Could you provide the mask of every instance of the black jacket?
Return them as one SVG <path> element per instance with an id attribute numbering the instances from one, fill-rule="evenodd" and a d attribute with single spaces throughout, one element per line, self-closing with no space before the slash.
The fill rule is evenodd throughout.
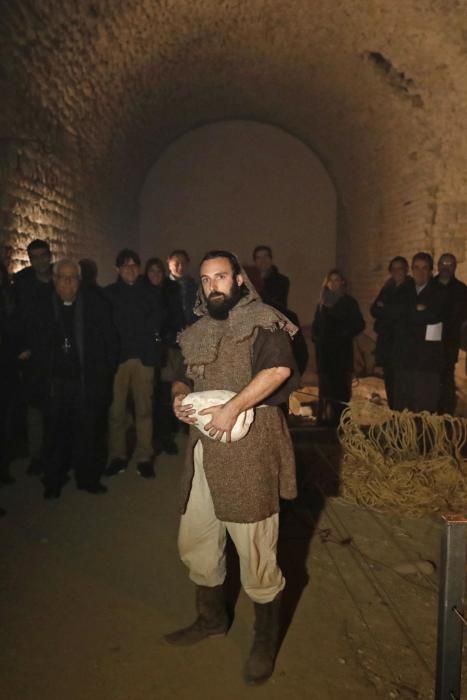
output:
<path id="1" fill-rule="evenodd" d="M 79 380 L 86 404 L 95 408 L 110 403 L 113 377 L 116 367 L 118 342 L 115 329 L 112 322 L 110 308 L 107 302 L 101 295 L 90 289 L 84 289 L 79 292 L 75 302 L 74 327 L 79 365 Z M 32 356 L 25 363 L 24 376 L 29 402 L 42 407 L 50 394 L 57 364 L 57 335 L 60 331 L 58 308 L 61 302 L 55 293 L 48 299 L 38 298 L 28 312 L 25 329 L 27 344 Z"/>
<path id="2" fill-rule="evenodd" d="M 312 325 L 312 339 L 315 344 L 318 373 L 353 372 L 353 338 L 363 331 L 366 326 L 357 301 L 351 295 L 345 294 L 332 306 L 318 305 Z"/>
<path id="3" fill-rule="evenodd" d="M 394 352 L 394 365 L 396 369 L 409 369 L 430 372 L 440 372 L 444 364 L 443 342 L 426 340 L 427 325 L 445 322 L 447 310 L 447 291 L 432 278 L 421 292 L 417 295 L 414 279 L 410 279 L 399 291 L 394 299 L 393 310 L 396 318 Z M 418 304 L 427 308 L 417 311 Z"/>
<path id="4" fill-rule="evenodd" d="M 268 304 L 276 308 L 288 308 L 288 296 L 290 284 L 289 278 L 279 272 L 276 266 L 273 265 L 268 275 L 264 278 L 261 292 L 261 296 L 264 303 Z"/>
<path id="5" fill-rule="evenodd" d="M 183 328 L 193 324 L 199 319 L 194 313 L 193 310 L 197 298 L 198 286 L 197 282 L 192 277 L 188 276 L 180 279 L 169 279 L 168 281 L 178 285 L 183 314 Z"/>
<path id="6" fill-rule="evenodd" d="M 53 288 L 52 278 L 49 282 L 43 282 L 38 279 L 33 268 L 30 266 L 21 270 L 14 275 L 12 281 L 12 285 L 16 303 L 21 307 L 27 306 L 37 295 L 51 295 Z"/>
<path id="7" fill-rule="evenodd" d="M 26 267 L 14 275 L 12 283 L 12 287 L 15 306 L 15 320 L 16 338 L 20 352 L 28 349 L 29 336 L 26 332 L 26 326 L 33 319 L 37 309 L 46 305 L 51 301 L 54 290 L 53 281 L 45 282 L 38 280 L 32 267 Z"/>
<path id="8" fill-rule="evenodd" d="M 396 286 L 391 277 L 384 285 L 370 308 L 370 312 L 375 320 L 374 326 L 374 330 L 377 335 L 375 350 L 375 357 L 376 365 L 382 367 L 387 367 L 392 365 L 394 353 L 394 346 L 396 330 L 396 322 L 397 314 L 396 310 L 397 298 L 403 286 L 409 282 L 409 277 L 402 285 Z"/>
<path id="9" fill-rule="evenodd" d="M 162 331 L 162 338 L 164 343 L 169 346 L 176 346 L 177 337 L 178 333 L 186 326 L 183 309 L 180 286 L 174 281 L 169 278 L 165 278 L 162 284 L 162 300 L 166 310 L 166 316 Z"/>
<path id="10" fill-rule="evenodd" d="M 0 404 L 5 397 L 1 394 L 9 394 L 8 389 L 12 387 L 16 384 L 17 376 L 17 358 L 19 351 L 17 336 L 15 309 L 14 298 L 12 292 L 11 287 L 8 285 L 0 288 L 0 374 L 1 378 L 0 383 Z"/>
<path id="11" fill-rule="evenodd" d="M 462 282 L 454 277 L 445 285 L 439 281 L 439 276 L 435 276 L 434 280 L 440 287 L 446 291 L 447 299 L 447 304 L 445 321 L 443 329 L 443 341 L 446 365 L 452 366 L 457 362 L 460 344 L 460 333 L 463 322 L 467 320 L 467 286 Z"/>
<path id="12" fill-rule="evenodd" d="M 158 363 L 160 356 L 160 348 L 161 334 L 166 315 L 160 288 L 148 284 L 141 275 L 133 285 L 126 284 L 119 276 L 117 281 L 106 288 L 105 293 L 111 305 L 114 324 L 118 332 L 120 348 L 119 361 L 121 363 L 129 359 L 140 359 L 145 366 L 153 366 Z"/>

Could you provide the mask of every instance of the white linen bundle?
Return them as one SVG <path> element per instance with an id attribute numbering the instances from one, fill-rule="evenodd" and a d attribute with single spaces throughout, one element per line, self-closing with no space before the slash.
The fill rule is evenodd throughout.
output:
<path id="1" fill-rule="evenodd" d="M 192 405 L 196 412 L 192 417 L 196 422 L 196 427 L 205 435 L 211 437 L 208 432 L 204 430 L 204 426 L 211 421 L 211 414 L 199 415 L 199 411 L 203 410 L 212 406 L 221 405 L 227 402 L 235 396 L 235 392 L 224 390 L 206 390 L 208 391 L 194 392 L 187 395 L 182 401 L 182 405 Z M 231 441 L 234 442 L 240 440 L 247 434 L 254 419 L 254 409 L 252 408 L 240 413 L 231 432 Z M 221 442 L 227 443 L 226 434 L 225 432 L 221 438 Z"/>

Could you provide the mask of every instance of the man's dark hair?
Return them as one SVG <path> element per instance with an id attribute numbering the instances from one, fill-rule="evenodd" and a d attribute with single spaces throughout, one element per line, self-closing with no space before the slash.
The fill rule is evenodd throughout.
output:
<path id="1" fill-rule="evenodd" d="M 131 260 L 138 265 L 142 264 L 141 263 L 139 255 L 133 250 L 126 248 L 123 249 L 117 254 L 115 262 L 116 267 L 118 268 L 125 264 L 129 260 Z"/>
<path id="2" fill-rule="evenodd" d="M 443 258 L 449 258 L 453 261 L 456 266 L 457 264 L 457 259 L 455 255 L 451 253 L 447 252 L 448 253 L 442 253 L 439 258 L 438 260 L 438 264 L 440 263 Z"/>
<path id="3" fill-rule="evenodd" d="M 50 246 L 48 242 L 44 240 L 40 239 L 35 239 L 29 243 L 27 247 L 27 251 L 28 255 L 34 250 L 45 249 L 50 253 Z"/>
<path id="4" fill-rule="evenodd" d="M 174 249 L 168 256 L 168 260 L 176 256 L 184 256 L 188 264 L 190 262 L 190 258 L 186 250 L 182 249 Z"/>
<path id="5" fill-rule="evenodd" d="M 428 263 L 430 271 L 431 270 L 433 270 L 434 265 L 433 258 L 430 253 L 422 252 L 418 252 L 413 256 L 412 261 L 412 268 L 416 260 L 419 260 Z"/>
<path id="6" fill-rule="evenodd" d="M 229 260 L 232 270 L 234 276 L 241 274 L 241 267 L 239 262 L 236 256 L 232 253 L 228 251 L 222 250 L 212 250 L 207 252 L 201 261 L 200 267 L 205 261 L 218 258 L 225 258 Z"/>
<path id="7" fill-rule="evenodd" d="M 272 260 L 273 255 L 271 247 L 266 245 L 259 245 L 255 247 L 253 254 L 252 256 L 254 261 L 256 257 L 256 255 L 260 252 L 266 252 L 271 258 Z"/>
<path id="8" fill-rule="evenodd" d="M 388 271 L 390 272 L 393 265 L 393 264 L 398 263 L 402 264 L 408 272 L 409 266 L 408 262 L 406 258 L 402 256 L 395 256 L 389 263 L 388 267 Z"/>

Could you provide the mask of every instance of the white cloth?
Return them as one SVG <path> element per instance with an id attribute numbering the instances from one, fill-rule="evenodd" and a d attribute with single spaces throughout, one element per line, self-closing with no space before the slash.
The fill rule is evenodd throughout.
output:
<path id="1" fill-rule="evenodd" d="M 209 391 L 193 392 L 187 395 L 182 401 L 182 405 L 192 405 L 197 413 L 191 417 L 196 420 L 196 427 L 205 435 L 210 437 L 208 432 L 204 431 L 204 426 L 211 421 L 211 414 L 199 415 L 199 412 L 209 407 L 224 404 L 236 395 L 234 392 L 226 390 L 207 390 Z M 254 419 L 254 409 L 251 408 L 246 411 L 240 413 L 231 432 L 231 441 L 235 442 L 243 438 L 247 434 Z M 221 440 L 224 444 L 227 440 L 227 436 L 225 432 Z"/>
<path id="2" fill-rule="evenodd" d="M 443 324 L 444 323 L 440 322 L 435 324 L 427 324 L 426 329 L 425 340 L 428 341 L 438 341 L 438 342 L 442 340 Z"/>
<path id="3" fill-rule="evenodd" d="M 190 496 L 185 514 L 181 517 L 178 540 L 178 546 L 181 559 L 188 568 L 190 579 L 198 585 L 213 587 L 222 584 L 226 575 L 225 550 L 227 531 L 231 537 L 239 556 L 241 584 L 250 599 L 258 603 L 267 603 L 272 601 L 285 586 L 286 581 L 277 563 L 277 545 L 279 525 L 279 517 L 277 513 L 264 520 L 253 523 L 240 523 L 224 522 L 217 519 L 203 466 L 203 447 L 201 441 L 197 441 L 194 451 L 194 474 Z"/>

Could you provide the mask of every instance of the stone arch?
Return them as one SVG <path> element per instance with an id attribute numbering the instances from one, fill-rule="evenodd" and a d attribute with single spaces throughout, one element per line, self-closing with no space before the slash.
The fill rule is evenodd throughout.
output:
<path id="1" fill-rule="evenodd" d="M 336 224 L 337 194 L 331 177 L 316 154 L 301 141 L 284 130 L 272 125 L 249 120 L 223 120 L 201 126 L 180 136 L 163 151 L 147 175 L 140 199 L 140 250 L 144 258 L 157 254 L 164 258 L 175 246 L 189 249 L 195 264 L 207 249 L 218 247 L 234 250 L 245 264 L 251 265 L 251 252 L 255 245 L 263 243 L 273 247 L 275 263 L 293 280 L 289 304 L 307 322 L 311 316 L 325 271 L 336 264 Z"/>
<path id="2" fill-rule="evenodd" d="M 382 268 L 367 251 L 371 243 L 382 259 L 424 248 L 436 253 L 451 248 L 461 260 L 460 274 L 465 276 L 466 177 L 467 154 L 464 118 L 467 102 L 465 37 L 467 13 L 462 5 L 436 0 L 427 7 L 416 0 L 405 2 L 403 14 L 397 5 L 380 0 L 369 9 L 367 0 L 353 0 L 339 4 L 299 2 L 283 6 L 272 0 L 260 2 L 168 2 L 105 0 L 79 3 L 31 0 L 11 2 L 0 8 L 0 89 L 6 105 L 0 115 L 0 225 L 19 250 L 18 262 L 24 259 L 25 244 L 32 235 L 49 235 L 72 253 L 95 251 L 106 262 L 114 248 L 132 233 L 138 195 L 146 170 L 174 137 L 206 121 L 230 118 L 254 119 L 281 126 L 315 148 L 333 173 L 341 197 L 340 224 L 348 246 L 344 259 L 356 293 L 365 305 L 383 278 Z M 47 147 L 37 149 L 24 145 L 36 139 Z"/>

